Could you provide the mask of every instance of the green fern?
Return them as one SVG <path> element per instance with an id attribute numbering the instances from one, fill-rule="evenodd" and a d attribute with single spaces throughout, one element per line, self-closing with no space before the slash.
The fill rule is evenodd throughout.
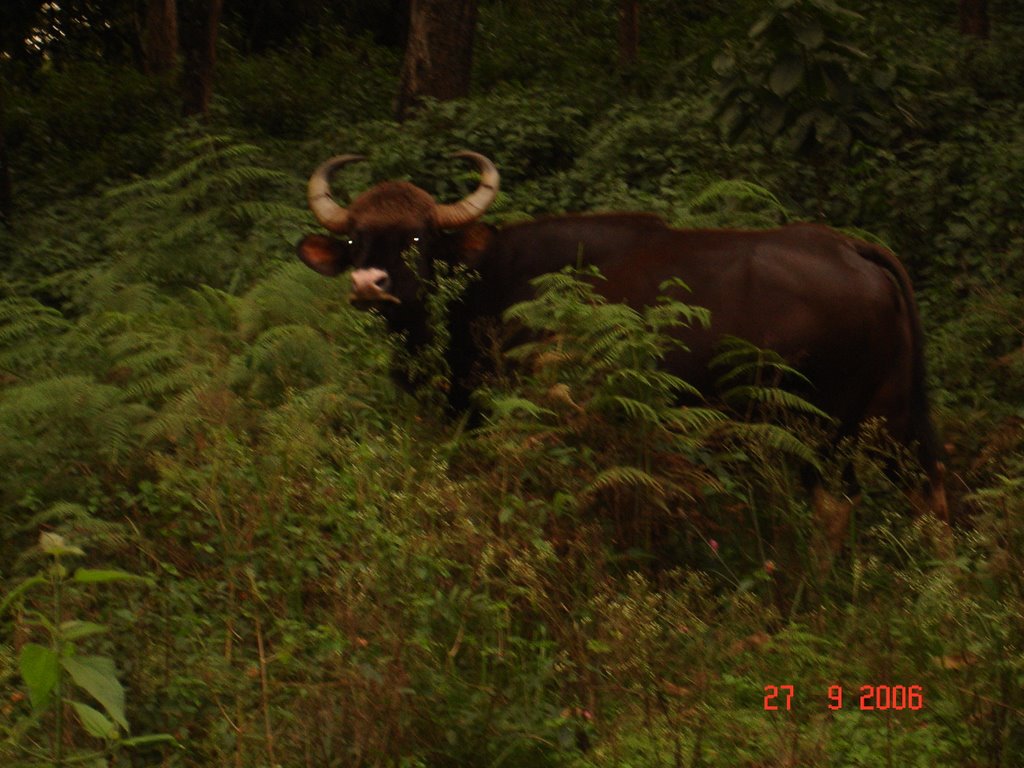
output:
<path id="1" fill-rule="evenodd" d="M 820 457 L 817 451 L 803 441 L 793 432 L 779 425 L 768 423 L 730 422 L 725 428 L 725 434 L 739 441 L 741 445 L 750 445 L 791 456 L 805 462 L 815 468 L 820 469 Z"/>
<path id="2" fill-rule="evenodd" d="M 720 180 L 712 183 L 690 200 L 689 206 L 691 210 L 704 206 L 711 202 L 726 199 L 742 201 L 751 201 L 764 204 L 780 213 L 785 213 L 784 207 L 777 197 L 767 189 L 757 184 L 743 180 Z"/>
<path id="3" fill-rule="evenodd" d="M 827 414 L 802 397 L 777 387 L 770 387 L 750 385 L 743 385 L 729 389 L 721 394 L 722 399 L 728 403 L 746 404 L 756 402 L 769 405 L 788 412 L 803 413 L 826 419 L 830 418 Z"/>
<path id="4" fill-rule="evenodd" d="M 576 493 L 595 500 L 606 492 L 640 509 L 665 507 L 673 496 L 691 497 L 709 483 L 698 456 L 708 448 L 724 415 L 708 408 L 694 409 L 679 407 L 680 399 L 701 399 L 695 387 L 661 367 L 667 352 L 683 347 L 674 332 L 678 329 L 708 322 L 708 312 L 668 297 L 641 312 L 624 305 L 607 303 L 593 286 L 600 277 L 591 267 L 542 276 L 535 281 L 536 298 L 509 308 L 504 318 L 534 332 L 535 338 L 509 351 L 508 356 L 520 364 L 520 371 L 536 370 L 532 375 L 522 374 L 516 391 L 502 398 L 492 398 L 491 429 L 497 433 L 542 436 L 588 459 Z M 674 282 L 665 285 L 666 292 L 680 286 Z M 552 482 L 565 483 L 565 478 L 551 477 Z"/>
<path id="5" fill-rule="evenodd" d="M 9 502 L 31 489 L 41 500 L 78 499 L 84 490 L 77 478 L 80 473 L 97 471 L 102 465 L 112 465 L 131 453 L 137 442 L 137 429 L 149 415 L 149 408 L 127 401 L 124 392 L 117 387 L 100 383 L 87 376 L 71 375 L 55 377 L 7 388 L 0 398 L 0 460 L 7 469 L 0 483 L 0 489 Z"/>
<path id="6" fill-rule="evenodd" d="M 634 466 L 613 466 L 599 472 L 596 476 L 584 489 L 584 494 L 591 495 L 599 491 L 622 486 L 646 489 L 654 493 L 657 498 L 665 495 L 666 490 L 662 482 L 652 474 Z"/>
<path id="7" fill-rule="evenodd" d="M 777 413 L 801 413 L 829 420 L 829 416 L 804 398 L 782 387 L 782 382 L 790 382 L 803 387 L 811 386 L 809 380 L 774 351 L 760 348 L 745 340 L 734 337 L 726 337 L 719 344 L 719 351 L 709 365 L 714 369 L 725 369 L 717 378 L 717 385 L 722 400 L 738 409 L 748 408 L 755 403 L 772 406 Z"/>
<path id="8" fill-rule="evenodd" d="M 246 244 L 247 239 L 264 230 L 280 232 L 282 227 L 294 232 L 309 216 L 299 205 L 288 205 L 268 197 L 279 191 L 280 199 L 289 199 L 297 181 L 289 174 L 269 168 L 262 150 L 254 145 L 235 142 L 227 136 L 204 135 L 197 138 L 171 135 L 168 148 L 168 163 L 163 172 L 110 189 L 103 197 L 110 208 L 106 233 L 107 247 L 118 256 L 116 272 L 134 281 L 140 278 L 162 285 L 191 286 L 201 282 L 224 289 L 248 283 L 264 269 L 262 254 L 267 249 Z"/>
<path id="9" fill-rule="evenodd" d="M 20 377 L 40 363 L 46 356 L 46 340 L 66 331 L 71 325 L 59 312 L 31 298 L 14 296 L 0 300 L 0 370 L 11 377 Z"/>

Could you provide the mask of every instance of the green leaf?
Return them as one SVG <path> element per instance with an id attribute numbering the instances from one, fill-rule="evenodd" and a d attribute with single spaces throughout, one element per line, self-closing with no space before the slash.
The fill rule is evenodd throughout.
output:
<path id="1" fill-rule="evenodd" d="M 33 576 L 20 584 L 9 593 L 0 604 L 0 616 L 4 613 L 8 607 L 12 603 L 25 592 L 33 586 L 46 583 L 46 578 L 41 576 Z"/>
<path id="2" fill-rule="evenodd" d="M 721 51 L 715 55 L 712 61 L 712 68 L 715 73 L 719 75 L 725 75 L 732 71 L 735 67 L 735 59 L 731 52 L 727 51 Z"/>
<path id="3" fill-rule="evenodd" d="M 72 641 L 107 632 L 107 627 L 103 625 L 91 622 L 73 620 L 62 623 L 60 627 L 64 639 Z"/>
<path id="4" fill-rule="evenodd" d="M 871 58 L 867 53 L 856 47 L 849 44 L 831 40 L 829 46 L 841 53 L 847 54 L 850 56 L 864 60 L 867 60 Z"/>
<path id="5" fill-rule="evenodd" d="M 879 88 L 886 90 L 892 87 L 897 77 L 897 69 L 891 65 L 875 69 L 872 73 L 872 79 L 875 85 Z"/>
<path id="6" fill-rule="evenodd" d="M 763 128 L 769 136 L 777 136 L 785 127 L 789 112 L 783 103 L 773 103 L 765 105 L 761 112 L 761 120 Z"/>
<path id="7" fill-rule="evenodd" d="M 831 419 L 831 417 L 815 405 L 795 394 L 776 387 L 770 387 L 747 385 L 741 385 L 730 389 L 722 393 L 722 398 L 728 402 L 746 403 L 751 402 L 759 402 L 778 407 L 785 410 L 804 413 L 826 419 Z"/>
<path id="8" fill-rule="evenodd" d="M 833 63 L 823 63 L 820 68 L 820 74 L 824 81 L 829 98 L 844 104 L 851 104 L 855 97 L 853 86 L 845 69 L 837 64 Z"/>
<path id="9" fill-rule="evenodd" d="M 742 106 L 736 102 L 728 106 L 722 113 L 718 121 L 719 127 L 724 139 L 728 142 L 733 140 L 742 131 L 748 119 L 748 116 Z"/>
<path id="10" fill-rule="evenodd" d="M 798 119 L 790 130 L 788 144 L 791 152 L 796 153 L 801 152 L 812 139 L 814 124 L 809 113 L 806 113 Z"/>
<path id="11" fill-rule="evenodd" d="M 713 94 L 717 97 L 720 102 L 728 103 L 730 99 L 734 98 L 743 87 L 743 82 L 739 77 L 733 76 L 719 80 L 712 88 Z M 721 108 L 717 110 L 720 112 Z"/>
<path id="12" fill-rule="evenodd" d="M 43 552 L 47 554 L 56 556 L 67 555 L 84 555 L 83 549 L 74 546 L 68 545 L 62 536 L 58 534 L 50 532 L 42 532 L 39 538 L 39 545 Z"/>
<path id="13" fill-rule="evenodd" d="M 75 711 L 83 727 L 89 735 L 107 740 L 117 739 L 118 731 L 113 722 L 97 710 L 83 703 L 75 701 L 69 701 Z"/>
<path id="14" fill-rule="evenodd" d="M 852 141 L 853 137 L 853 133 L 848 124 L 842 121 L 838 121 L 831 134 L 832 138 L 840 144 L 844 149 L 848 147 Z"/>
<path id="15" fill-rule="evenodd" d="M 57 657 L 52 649 L 35 643 L 27 643 L 22 648 L 19 655 L 19 668 L 21 675 L 29 689 L 29 694 L 33 709 L 37 713 L 44 711 L 47 707 L 52 693 L 57 683 L 59 670 Z"/>
<path id="16" fill-rule="evenodd" d="M 79 568 L 74 573 L 73 580 L 82 583 L 101 583 L 119 581 L 140 581 L 152 584 L 152 580 L 135 574 L 119 570 L 111 570 Z"/>
<path id="17" fill-rule="evenodd" d="M 644 421 L 656 425 L 659 421 L 659 415 L 657 410 L 645 402 L 632 398 L 619 395 L 614 395 L 606 400 L 602 399 L 602 406 L 605 402 L 609 402 L 615 405 L 624 412 L 627 417 L 633 420 Z"/>
<path id="18" fill-rule="evenodd" d="M 771 11 L 760 18 L 750 29 L 748 33 L 748 37 L 753 38 L 759 37 L 765 32 L 775 19 L 777 15 L 775 11 Z"/>
<path id="19" fill-rule="evenodd" d="M 124 690 L 117 678 L 113 660 L 107 657 L 93 656 L 79 656 L 61 659 L 61 664 L 70 675 L 75 684 L 95 698 L 103 706 L 106 711 L 125 731 L 129 730 L 124 711 L 125 707 Z"/>
<path id="20" fill-rule="evenodd" d="M 785 207 L 771 191 L 761 186 L 748 181 L 740 180 L 724 179 L 711 183 L 692 198 L 689 204 L 690 208 L 697 208 L 716 200 L 729 199 L 745 202 L 755 202 L 785 214 Z M 700 312 L 696 318 L 703 327 L 710 327 L 710 314 L 705 308 L 692 307 Z"/>
<path id="21" fill-rule="evenodd" d="M 815 19 L 809 19 L 797 26 L 794 31 L 795 36 L 798 42 L 804 47 L 810 50 L 814 50 L 821 46 L 825 40 L 825 33 L 823 28 L 819 22 Z"/>
<path id="22" fill-rule="evenodd" d="M 597 491 L 616 486 L 620 487 L 625 486 L 637 488 L 645 487 L 660 495 L 664 494 L 665 490 L 659 480 L 649 473 L 637 467 L 629 466 L 614 466 L 600 472 L 587 487 L 583 493 L 591 494 Z"/>
<path id="23" fill-rule="evenodd" d="M 144 736 L 134 737 L 125 739 L 119 742 L 119 746 L 124 747 L 134 747 L 157 743 L 170 743 L 176 746 L 181 746 L 179 742 L 170 734 L 150 734 Z"/>
<path id="24" fill-rule="evenodd" d="M 808 0 L 812 5 L 833 15 L 845 17 L 851 20 L 862 20 L 865 18 L 857 12 L 841 7 L 833 0 Z"/>
<path id="25" fill-rule="evenodd" d="M 798 87 L 804 76 L 804 68 L 802 58 L 796 55 L 787 55 L 780 60 L 773 69 L 769 78 L 769 88 L 780 97 L 785 97 Z"/>
<path id="26" fill-rule="evenodd" d="M 491 404 L 493 418 L 498 419 L 506 418 L 514 415 L 518 415 L 527 418 L 539 419 L 543 416 L 554 414 L 551 410 L 540 406 L 527 398 L 512 396 L 494 398 Z"/>
<path id="27" fill-rule="evenodd" d="M 801 459 L 816 468 L 820 468 L 820 460 L 815 451 L 795 435 L 784 428 L 773 424 L 763 423 L 734 423 L 730 428 L 733 433 L 742 439 L 758 443 L 763 446 L 782 452 Z"/>

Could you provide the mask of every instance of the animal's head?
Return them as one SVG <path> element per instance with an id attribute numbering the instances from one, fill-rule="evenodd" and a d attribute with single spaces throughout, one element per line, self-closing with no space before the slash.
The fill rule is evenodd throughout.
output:
<path id="1" fill-rule="evenodd" d="M 432 276 L 433 259 L 441 257 L 443 230 L 464 228 L 479 219 L 493 201 L 499 187 L 499 174 L 491 161 L 476 152 L 462 151 L 453 156 L 472 159 L 480 169 L 481 179 L 477 190 L 455 204 L 439 204 L 425 191 L 407 182 L 382 182 L 362 193 L 346 208 L 333 201 L 330 190 L 330 177 L 342 166 L 364 158 L 357 155 L 341 155 L 328 159 L 313 172 L 308 185 L 308 203 L 319 223 L 336 236 L 308 235 L 298 243 L 298 256 L 307 266 L 324 275 L 333 276 L 352 268 L 350 302 L 360 308 L 376 308 L 389 317 L 413 309 L 420 301 L 422 281 Z M 421 255 L 416 263 L 407 255 L 414 244 Z"/>

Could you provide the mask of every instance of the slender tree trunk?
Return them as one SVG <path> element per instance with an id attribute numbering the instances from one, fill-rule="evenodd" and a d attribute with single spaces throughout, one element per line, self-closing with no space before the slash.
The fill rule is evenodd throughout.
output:
<path id="1" fill-rule="evenodd" d="M 180 0 L 178 4 L 179 10 L 179 29 L 183 67 L 182 72 L 183 116 L 202 115 L 207 113 L 212 95 L 215 64 L 215 56 L 219 22 L 224 0 Z"/>
<path id="2" fill-rule="evenodd" d="M 639 0 L 620 0 L 618 15 L 619 24 L 618 29 L 618 39 L 619 67 L 621 72 L 627 72 L 635 66 L 638 54 L 639 28 Z"/>
<path id="3" fill-rule="evenodd" d="M 431 97 L 444 100 L 466 96 L 469 92 L 473 47 L 477 16 L 477 0 L 410 0 L 409 26 L 396 109 L 397 119 L 403 120 L 422 97 Z"/>
<path id="4" fill-rule="evenodd" d="M 959 10 L 960 30 L 962 34 L 988 40 L 990 33 L 990 23 L 988 11 L 988 0 L 959 0 Z"/>
<path id="5" fill-rule="evenodd" d="M 144 70 L 147 74 L 156 75 L 166 74 L 174 68 L 178 51 L 178 31 L 176 0 L 148 0 L 146 15 L 142 37 L 142 46 L 144 54 Z"/>

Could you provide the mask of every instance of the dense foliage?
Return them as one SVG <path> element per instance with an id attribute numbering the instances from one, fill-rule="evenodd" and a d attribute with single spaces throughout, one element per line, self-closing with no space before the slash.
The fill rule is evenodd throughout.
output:
<path id="1" fill-rule="evenodd" d="M 101 40 L 68 36 L 41 67 L 6 57 L 3 124 L 15 186 L 11 228 L 0 230 L 0 760 L 3 765 L 324 766 L 700 766 L 1016 765 L 1024 746 L 1024 380 L 1024 55 L 1024 17 L 995 1 L 989 42 L 961 39 L 951 6 L 821 0 L 642 2 L 641 61 L 629 77 L 613 76 L 616 3 L 482 2 L 472 99 L 426 104 L 403 125 L 390 121 L 402 38 L 364 1 L 336 13 L 308 3 L 285 25 L 281 2 L 226 18 L 214 106 L 204 122 L 179 120 L 171 82 L 145 76 L 113 49 L 123 20 L 112 20 Z M 512 315 L 545 339 L 496 357 L 497 375 L 477 392 L 481 427 L 435 408 L 446 382 L 436 354 L 415 362 L 430 373 L 415 400 L 389 381 L 390 346 L 379 318 L 351 310 L 339 283 L 322 279 L 293 259 L 294 242 L 314 225 L 304 206 L 304 175 L 327 154 L 359 150 L 370 158 L 338 176 L 351 192 L 379 178 L 407 178 L 449 201 L 476 181 L 446 154 L 464 146 L 491 156 L 503 174 L 494 223 L 565 210 L 649 210 L 680 226 L 765 226 L 789 220 L 821 220 L 891 246 L 912 271 L 922 310 L 934 410 L 946 445 L 956 530 L 918 516 L 882 467 L 903 461 L 878 424 L 819 460 L 827 424 L 787 386 L 798 374 L 766 353 L 734 340 L 719 357 L 724 396 L 695 408 L 676 405 L 688 384 L 658 371 L 674 326 L 707 321 L 680 285 L 644 314 L 602 302 L 578 273 L 549 275 Z M 842 553 L 828 553 L 798 475 L 814 461 L 836 495 L 851 464 L 862 490 Z M 860 710 L 862 685 L 921 686 L 921 710 Z M 765 685 L 794 686 L 792 711 L 764 711 Z M 471 274 L 440 275 L 448 299 Z M 843 709 L 829 709 L 833 685 L 844 686 Z"/>

